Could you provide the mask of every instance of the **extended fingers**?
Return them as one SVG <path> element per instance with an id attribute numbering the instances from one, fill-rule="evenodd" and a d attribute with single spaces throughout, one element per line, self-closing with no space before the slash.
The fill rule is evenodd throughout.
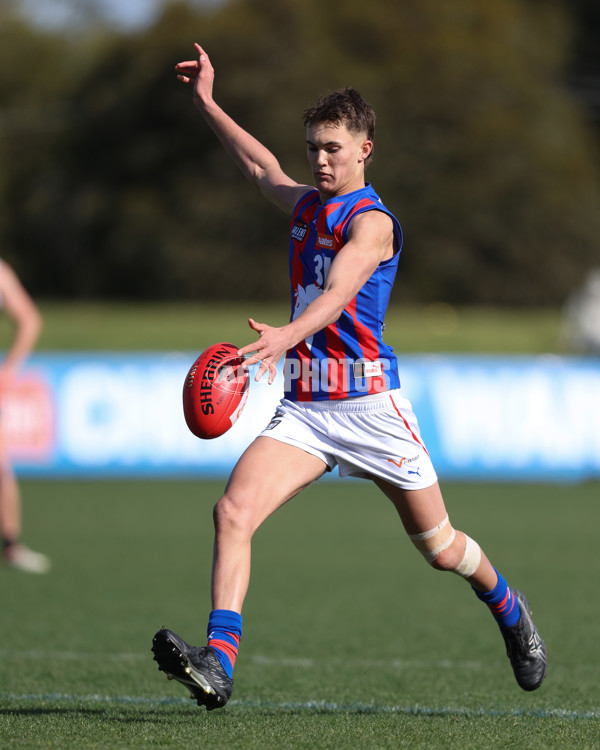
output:
<path id="1" fill-rule="evenodd" d="M 198 60 L 191 60 L 179 62 L 175 65 L 175 69 L 179 71 L 183 71 L 190 72 L 198 69 L 199 65 Z"/>
<path id="2" fill-rule="evenodd" d="M 269 373 L 268 382 L 269 385 L 273 383 L 277 373 L 277 369 L 275 364 L 272 361 L 264 359 L 266 360 L 260 360 L 260 364 L 257 372 L 255 376 L 255 382 L 258 382 L 267 371 Z"/>
<path id="3" fill-rule="evenodd" d="M 198 44 L 194 42 L 194 46 L 198 55 L 198 63 L 200 67 L 204 66 L 208 68 L 208 69 L 212 69 L 212 64 L 211 66 L 210 60 L 207 54 L 203 48 Z"/>
<path id="4" fill-rule="evenodd" d="M 262 356 L 258 350 L 256 344 L 251 344 L 238 350 L 238 354 L 242 355 L 248 352 L 253 352 L 244 359 L 242 366 L 245 371 L 254 365 L 259 365 L 254 379 L 257 383 L 268 370 L 269 376 L 268 381 L 271 385 L 277 374 L 277 365 L 274 361 Z"/>
<path id="5" fill-rule="evenodd" d="M 259 350 L 259 342 L 254 342 L 243 347 L 237 350 L 237 354 L 240 356 L 243 356 Z M 259 357 L 254 361 L 258 361 Z"/>
<path id="6" fill-rule="evenodd" d="M 242 364 L 242 368 L 246 369 L 259 362 L 263 360 L 258 353 L 254 349 L 255 353 L 245 358 Z M 242 350 L 238 350 L 238 354 L 242 354 Z"/>
<path id="7" fill-rule="evenodd" d="M 203 65 L 209 64 L 208 56 L 201 46 L 194 42 L 194 46 L 198 55 L 198 59 L 182 61 L 175 65 L 175 69 L 179 75 L 178 74 L 178 79 L 186 83 L 189 83 L 196 79 L 201 71 Z"/>
<path id="8" fill-rule="evenodd" d="M 176 64 L 175 69 L 178 74 L 177 79 L 187 84 L 194 82 L 199 70 L 199 66 L 197 61 L 184 61 Z"/>
<path id="9" fill-rule="evenodd" d="M 277 374 L 277 362 L 279 358 L 277 354 L 277 349 L 268 343 L 265 336 L 272 329 L 265 324 L 260 323 L 249 317 L 248 322 L 250 328 L 260 335 L 258 340 L 239 349 L 237 353 L 241 356 L 250 355 L 246 358 L 243 366 L 246 370 L 251 366 L 258 363 L 259 365 L 254 381 L 259 381 L 268 370 L 269 376 L 268 381 L 270 385 L 274 380 Z"/>
<path id="10" fill-rule="evenodd" d="M 270 386 L 270 384 L 272 384 L 277 374 L 277 368 L 276 364 L 272 362 L 268 362 L 269 376 L 268 382 Z"/>
<path id="11" fill-rule="evenodd" d="M 238 350 L 238 355 L 244 355 L 252 352 L 256 352 L 264 348 L 266 343 L 260 338 L 258 340 L 239 349 Z M 249 318 L 248 323 L 250 327 L 262 337 L 266 326 L 263 324 L 258 323 L 251 318 Z M 257 358 L 256 361 L 261 358 Z"/>

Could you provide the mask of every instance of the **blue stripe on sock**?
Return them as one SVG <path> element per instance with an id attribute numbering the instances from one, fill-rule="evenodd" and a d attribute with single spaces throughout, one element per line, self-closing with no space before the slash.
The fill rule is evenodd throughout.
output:
<path id="1" fill-rule="evenodd" d="M 520 610 L 518 602 L 511 591 L 502 575 L 494 568 L 498 576 L 498 580 L 496 586 L 490 592 L 480 592 L 474 589 L 478 598 L 487 604 L 498 624 L 502 628 L 507 628 L 517 624 L 520 618 Z M 506 598 L 506 603 L 501 609 L 499 606 Z"/>
<path id="2" fill-rule="evenodd" d="M 237 654 L 238 644 L 242 634 L 242 617 L 239 613 L 229 610 L 213 610 L 210 614 L 207 629 L 207 638 L 209 642 L 214 639 L 223 641 L 231 645 Z M 212 646 L 228 676 L 231 677 L 233 672 L 233 664 L 227 654 L 219 648 Z M 233 636 L 238 636 L 236 640 Z"/>

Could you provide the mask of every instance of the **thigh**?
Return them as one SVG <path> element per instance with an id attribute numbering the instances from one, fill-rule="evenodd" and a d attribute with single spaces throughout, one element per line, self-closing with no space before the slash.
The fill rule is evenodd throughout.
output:
<path id="1" fill-rule="evenodd" d="M 277 509 L 322 475 L 327 468 L 327 464 L 319 458 L 299 448 L 268 437 L 260 436 L 246 449 L 238 461 L 229 479 L 225 492 L 226 497 L 240 509 L 251 515 L 257 526 Z"/>
<path id="2" fill-rule="evenodd" d="M 380 478 L 372 478 L 375 483 L 393 503 L 408 534 L 420 534 L 434 528 L 443 521 L 447 513 L 438 481 L 426 488 L 413 490 L 403 489 Z"/>

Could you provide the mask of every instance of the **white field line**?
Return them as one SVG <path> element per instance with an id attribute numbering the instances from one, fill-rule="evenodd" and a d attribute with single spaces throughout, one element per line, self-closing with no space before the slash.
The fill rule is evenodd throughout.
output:
<path id="1" fill-rule="evenodd" d="M 152 660 L 150 653 L 150 647 L 148 653 L 136 652 L 83 652 L 73 651 L 23 650 L 0 649 L 0 659 L 11 659 L 39 661 L 86 661 L 98 659 L 104 662 L 143 661 Z M 478 661 L 460 661 L 444 660 L 432 661 L 412 659 L 405 660 L 397 659 L 357 659 L 352 661 L 352 666 L 360 668 L 389 668 L 398 670 L 441 669 L 457 669 L 477 670 L 482 668 L 482 663 Z M 263 655 L 254 654 L 246 657 L 250 662 L 259 666 L 284 667 L 312 669 L 319 665 L 341 665 L 348 664 L 348 660 L 338 658 L 324 659 L 317 659 L 298 657 L 274 657 Z"/>
<path id="2" fill-rule="evenodd" d="M 502 709 L 470 708 L 447 706 L 406 706 L 380 705 L 373 703 L 355 703 L 343 704 L 323 701 L 289 702 L 234 700 L 228 702 L 228 708 L 243 708 L 288 711 L 304 711 L 317 714 L 391 714 L 438 717 L 491 717 L 495 718 L 514 717 L 547 719 L 552 718 L 576 720 L 591 720 L 600 719 L 600 710 L 592 711 L 576 711 L 557 708 L 519 709 Z M 17 704 L 30 703 L 43 704 L 72 703 L 100 705 L 121 705 L 188 708 L 198 710 L 187 698 L 157 698 L 123 695 L 79 695 L 55 693 L 43 694 L 17 694 L 0 692 L 0 703 Z M 19 711 L 14 706 L 13 711 Z"/>
<path id="3" fill-rule="evenodd" d="M 147 659 L 148 657 L 142 653 L 126 652 L 98 652 L 94 653 L 90 652 L 62 651 L 38 650 L 33 649 L 29 650 L 22 650 L 0 649 L 0 659 L 9 659 L 11 658 L 23 660 L 42 661 L 84 661 L 96 659 L 104 661 L 126 661 Z"/>

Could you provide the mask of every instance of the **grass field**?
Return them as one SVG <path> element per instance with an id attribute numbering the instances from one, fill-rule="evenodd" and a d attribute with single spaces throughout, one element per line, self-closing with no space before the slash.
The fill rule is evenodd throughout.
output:
<path id="1" fill-rule="evenodd" d="M 45 324 L 39 348 L 43 350 L 182 350 L 195 351 L 218 341 L 231 341 L 240 346 L 253 340 L 253 334 L 247 326 L 248 317 L 274 325 L 281 325 L 290 317 L 287 305 L 267 305 L 263 303 L 227 303 L 216 304 L 143 304 L 41 303 Z M 386 317 L 385 339 L 398 352 L 448 352 L 561 353 L 566 347 L 561 334 L 561 310 L 543 309 L 526 310 L 465 308 L 459 309 L 439 304 L 418 308 L 391 306 Z"/>
<path id="2" fill-rule="evenodd" d="M 23 483 L 26 542 L 51 556 L 55 567 L 49 576 L 28 576 L 0 567 L 0 747 L 41 748 L 142 747 L 280 750 L 288 748 L 588 748 L 600 747 L 600 698 L 596 687 L 600 667 L 597 534 L 600 518 L 597 484 L 575 486 L 447 485 L 444 492 L 454 523 L 476 537 L 509 581 L 527 592 L 550 655 L 550 672 L 542 688 L 531 695 L 517 688 L 494 620 L 461 580 L 430 570 L 405 538 L 392 508 L 368 483 L 322 481 L 270 518 L 255 539 L 252 582 L 244 613 L 244 635 L 236 668 L 234 696 L 224 710 L 208 713 L 190 701 L 184 689 L 158 672 L 150 651 L 152 634 L 165 624 L 193 643 L 203 643 L 209 606 L 209 574 L 212 540 L 211 508 L 222 482 L 138 482 L 28 481 Z M 197 350 L 217 341 L 250 342 L 247 316 L 278 325 L 288 317 L 285 306 L 247 305 L 66 304 L 42 303 L 45 326 L 38 350 Z M 424 309 L 391 308 L 385 336 L 398 352 L 561 353 L 560 311 L 457 310 L 434 305 Z"/>
<path id="3" fill-rule="evenodd" d="M 461 579 L 430 570 L 405 538 L 391 506 L 366 482 L 321 481 L 272 517 L 255 538 L 252 583 L 244 614 L 244 635 L 236 668 L 234 695 L 225 709 L 209 713 L 190 702 L 183 687 L 159 674 L 150 652 L 152 633 L 164 623 L 192 642 L 203 642 L 209 605 L 208 575 L 211 557 L 211 507 L 221 488 L 221 482 L 24 482 L 26 542 L 52 556 L 54 567 L 49 576 L 28 576 L 0 567 L 0 747 L 99 747 L 288 748 L 591 748 L 600 746 L 600 666 L 597 533 L 600 522 L 597 485 L 563 486 L 446 485 L 445 496 L 455 525 L 476 537 L 510 582 L 527 592 L 551 658 L 548 676 L 540 691 L 525 694 L 515 684 L 495 622 Z"/>

